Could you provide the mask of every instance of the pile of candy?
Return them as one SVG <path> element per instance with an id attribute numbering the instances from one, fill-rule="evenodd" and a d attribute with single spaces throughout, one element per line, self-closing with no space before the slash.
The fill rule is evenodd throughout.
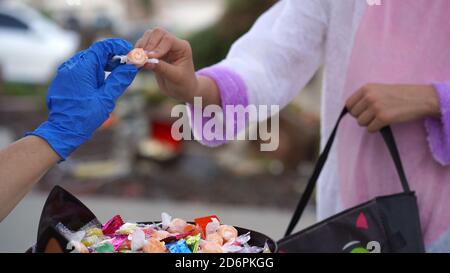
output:
<path id="1" fill-rule="evenodd" d="M 179 218 L 173 218 L 166 213 L 162 213 L 162 222 L 151 224 L 125 223 L 119 215 L 115 216 L 103 225 L 99 226 L 92 224 L 87 225 L 78 231 L 74 232 L 68 229 L 61 223 L 57 225 L 58 230 L 69 240 L 67 249 L 74 253 L 188 253 L 253 253 L 270 252 L 267 242 L 264 247 L 250 246 L 248 243 L 251 237 L 250 232 L 243 234 L 238 234 L 238 231 L 233 226 L 221 224 L 218 218 L 214 215 L 195 219 L 195 225 L 188 223 L 184 220 Z"/>

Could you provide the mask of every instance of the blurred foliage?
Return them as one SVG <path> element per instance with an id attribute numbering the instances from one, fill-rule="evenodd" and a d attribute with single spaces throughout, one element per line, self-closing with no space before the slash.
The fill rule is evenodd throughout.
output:
<path id="1" fill-rule="evenodd" d="M 193 51 L 195 65 L 197 69 L 203 68 L 219 62 L 224 59 L 233 43 L 250 29 L 259 16 L 277 2 L 276 0 L 228 0 L 227 5 L 227 9 L 222 19 L 214 25 L 187 38 L 191 43 Z"/>

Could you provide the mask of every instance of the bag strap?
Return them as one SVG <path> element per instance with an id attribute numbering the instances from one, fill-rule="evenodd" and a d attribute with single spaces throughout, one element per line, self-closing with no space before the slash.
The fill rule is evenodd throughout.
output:
<path id="1" fill-rule="evenodd" d="M 305 190 L 298 204 L 285 234 L 285 237 L 290 235 L 300 219 L 311 197 L 321 172 L 326 162 L 337 132 L 338 127 L 342 119 L 349 111 L 345 108 L 341 113 L 323 151 L 319 157 L 312 175 L 308 182 Z M 404 193 L 411 193 L 409 186 L 402 164 L 395 140 L 390 127 L 385 127 L 380 131 L 385 142 L 388 148 L 395 165 Z"/>

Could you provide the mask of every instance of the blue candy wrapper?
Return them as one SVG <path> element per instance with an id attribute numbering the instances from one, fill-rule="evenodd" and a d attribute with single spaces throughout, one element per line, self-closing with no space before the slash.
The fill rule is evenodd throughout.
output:
<path id="1" fill-rule="evenodd" d="M 166 245 L 166 246 L 170 253 L 192 253 L 185 240 L 179 240 L 179 241 L 172 243 Z"/>

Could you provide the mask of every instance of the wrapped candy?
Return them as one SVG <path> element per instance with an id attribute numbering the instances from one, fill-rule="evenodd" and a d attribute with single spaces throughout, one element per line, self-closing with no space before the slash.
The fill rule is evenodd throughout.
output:
<path id="1" fill-rule="evenodd" d="M 131 242 L 131 250 L 133 251 L 137 251 L 143 248 L 147 242 L 146 241 L 145 233 L 140 229 L 136 229 L 132 234 L 128 236 L 128 240 L 132 241 Z"/>
<path id="2" fill-rule="evenodd" d="M 89 251 L 87 247 L 82 243 L 81 242 L 72 240 L 73 241 L 69 241 L 66 248 L 69 250 L 72 250 L 71 253 L 89 253 Z"/>
<path id="3" fill-rule="evenodd" d="M 222 237 L 219 233 L 215 232 L 213 233 L 207 234 L 206 237 L 206 241 L 213 242 L 217 243 L 218 244 L 221 246 L 223 245 L 224 241 Z"/>
<path id="4" fill-rule="evenodd" d="M 89 247 L 95 245 L 100 242 L 100 238 L 98 236 L 94 235 L 92 236 L 86 237 L 81 240 L 81 244 L 82 243 L 87 247 Z"/>
<path id="5" fill-rule="evenodd" d="M 66 228 L 62 225 L 58 226 L 59 231 L 67 237 L 71 239 L 67 247 L 71 252 L 82 253 L 108 253 L 112 252 L 129 253 L 221 253 L 258 253 L 265 252 L 269 249 L 267 243 L 264 248 L 249 245 L 250 239 L 250 232 L 238 236 L 238 230 L 232 226 L 226 225 L 222 225 L 216 216 L 209 216 L 196 219 L 196 225 L 188 223 L 184 220 L 180 218 L 172 218 L 168 213 L 162 213 L 161 217 L 162 223 L 156 224 L 124 223 L 122 219 L 119 215 L 115 216 L 99 228 L 99 224 L 95 225 L 83 226 L 82 230 L 74 232 Z"/>
<path id="6" fill-rule="evenodd" d="M 167 247 L 170 253 L 192 253 L 185 240 L 179 240 L 179 241 L 172 243 L 168 244 Z"/>
<path id="7" fill-rule="evenodd" d="M 94 227 L 96 228 L 91 228 L 86 230 L 86 235 L 84 236 L 95 236 L 102 237 L 103 235 L 102 229 Z"/>
<path id="8" fill-rule="evenodd" d="M 128 236 L 124 235 L 120 235 L 118 236 L 114 236 L 116 237 L 112 238 L 111 242 L 113 246 L 115 251 L 118 251 L 124 244 L 128 239 Z"/>
<path id="9" fill-rule="evenodd" d="M 218 243 L 210 241 L 201 241 L 200 246 L 200 251 L 199 249 L 198 253 L 223 253 L 223 249 L 222 248 Z"/>
<path id="10" fill-rule="evenodd" d="M 170 235 L 170 233 L 164 230 L 157 230 L 152 234 L 152 238 L 153 237 L 159 240 L 163 240 L 169 237 Z"/>
<path id="11" fill-rule="evenodd" d="M 135 223 L 124 223 L 116 232 L 116 234 L 124 235 L 128 235 L 132 233 L 137 229 L 138 225 Z"/>
<path id="12" fill-rule="evenodd" d="M 211 222 L 208 223 L 205 228 L 205 235 L 206 235 L 217 232 L 218 228 L 220 227 L 220 223 L 217 218 L 211 218 Z"/>
<path id="13" fill-rule="evenodd" d="M 145 64 L 149 63 L 158 64 L 160 60 L 156 59 L 149 59 L 147 55 L 147 52 L 142 48 L 136 48 L 132 50 L 125 56 L 115 56 L 114 55 L 113 60 L 120 60 L 121 63 L 131 64 L 136 66 L 138 68 L 142 68 Z"/>
<path id="14" fill-rule="evenodd" d="M 113 235 L 123 224 L 124 226 L 124 222 L 122 219 L 120 215 L 115 215 L 115 216 L 105 223 L 102 227 L 102 231 L 104 235 L 108 236 Z"/>
<path id="15" fill-rule="evenodd" d="M 238 234 L 238 231 L 233 226 L 227 225 L 222 225 L 218 227 L 217 232 L 223 239 L 226 242 L 231 241 L 237 238 Z"/>
<path id="16" fill-rule="evenodd" d="M 187 222 L 184 220 L 179 218 L 175 218 L 173 219 L 172 219 L 168 227 L 168 231 L 172 233 L 183 233 L 186 226 L 187 226 Z"/>
<path id="17" fill-rule="evenodd" d="M 194 219 L 195 222 L 197 226 L 199 226 L 202 231 L 202 233 L 206 233 L 206 227 L 208 223 L 212 222 L 212 220 L 213 218 L 218 220 L 220 222 L 219 218 L 215 215 L 210 215 L 212 216 L 207 216 Z"/>
<path id="18" fill-rule="evenodd" d="M 198 234 L 193 236 L 189 236 L 186 238 L 186 242 L 192 252 L 193 253 L 197 253 L 198 251 L 201 238 L 200 234 Z"/>
<path id="19" fill-rule="evenodd" d="M 165 253 L 167 250 L 165 244 L 154 238 L 150 238 L 146 243 L 143 248 L 143 252 L 146 253 Z"/>
<path id="20" fill-rule="evenodd" d="M 96 247 L 95 248 L 95 252 L 100 253 L 110 253 L 114 252 L 114 247 L 111 243 L 107 241 L 100 244 Z"/>
<path id="21" fill-rule="evenodd" d="M 167 229 L 168 229 L 171 222 L 172 218 L 168 213 L 164 212 L 162 213 L 161 214 L 161 224 L 162 228 L 166 230 Z"/>
<path id="22" fill-rule="evenodd" d="M 192 224 L 187 224 L 184 229 L 183 232 L 183 233 L 188 234 L 192 236 L 203 233 L 200 227 Z"/>

